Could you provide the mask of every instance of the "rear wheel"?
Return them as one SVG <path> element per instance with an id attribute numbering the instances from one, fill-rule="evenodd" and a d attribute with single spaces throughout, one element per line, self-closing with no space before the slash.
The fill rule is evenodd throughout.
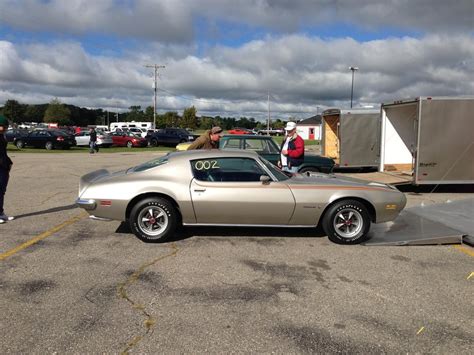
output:
<path id="1" fill-rule="evenodd" d="M 368 210 L 363 203 L 355 200 L 343 200 L 335 203 L 329 208 L 325 214 L 322 222 L 322 226 L 328 237 L 332 242 L 340 244 L 355 244 L 363 242 L 367 239 L 367 234 L 370 228 L 370 218 Z"/>
<path id="2" fill-rule="evenodd" d="M 130 215 L 129 222 L 130 227 L 134 234 L 141 240 L 151 242 L 163 242 L 169 239 L 173 234 L 176 229 L 178 218 L 178 213 L 172 204 L 166 199 L 155 197 L 157 198 L 148 198 L 138 202 L 133 208 Z"/>
<path id="3" fill-rule="evenodd" d="M 151 139 L 150 144 L 152 147 L 157 147 L 158 145 L 158 141 L 155 139 Z"/>
<path id="4" fill-rule="evenodd" d="M 20 149 L 24 148 L 24 142 L 21 140 L 17 140 L 15 144 L 18 149 Z"/>
<path id="5" fill-rule="evenodd" d="M 46 150 L 52 150 L 54 147 L 52 142 L 50 141 L 49 141 L 45 143 L 45 146 Z"/>

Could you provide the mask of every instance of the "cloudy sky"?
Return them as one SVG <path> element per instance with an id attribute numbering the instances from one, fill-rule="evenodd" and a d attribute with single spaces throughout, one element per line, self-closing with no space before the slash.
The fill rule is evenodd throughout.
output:
<path id="1" fill-rule="evenodd" d="M 354 107 L 360 107 L 420 96 L 474 95 L 474 0 L 158 0 L 0 0 L 0 105 L 10 98 L 27 104 L 46 103 L 56 97 L 65 103 L 86 107 L 126 111 L 130 105 L 153 106 L 152 70 L 144 65 L 154 64 L 165 65 L 159 71 L 157 108 L 159 112 L 178 110 L 194 105 L 200 114 L 263 118 L 267 116 L 267 97 L 269 92 L 272 116 L 284 119 L 289 117 L 306 118 L 327 107 L 349 108 L 352 82 L 349 66 L 358 66 L 354 82 Z"/>

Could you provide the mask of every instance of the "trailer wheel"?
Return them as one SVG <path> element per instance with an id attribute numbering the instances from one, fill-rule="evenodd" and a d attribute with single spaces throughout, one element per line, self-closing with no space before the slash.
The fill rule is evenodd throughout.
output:
<path id="1" fill-rule="evenodd" d="M 363 203 L 355 200 L 341 200 L 333 204 L 326 212 L 322 221 L 322 226 L 328 237 L 333 242 L 339 244 L 357 244 L 366 240 L 370 227 L 370 218 L 368 210 Z"/>

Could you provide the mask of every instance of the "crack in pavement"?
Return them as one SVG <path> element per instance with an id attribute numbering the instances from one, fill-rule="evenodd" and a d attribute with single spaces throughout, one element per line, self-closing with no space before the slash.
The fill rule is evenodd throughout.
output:
<path id="1" fill-rule="evenodd" d="M 117 286 L 117 290 L 118 294 L 121 298 L 126 300 L 132 307 L 140 312 L 145 318 L 144 324 L 145 330 L 143 334 L 135 336 L 128 342 L 126 348 L 120 354 L 128 354 L 130 350 L 138 344 L 145 336 L 149 334 L 156 323 L 156 320 L 146 311 L 145 306 L 135 301 L 128 295 L 127 291 L 129 287 L 137 281 L 142 273 L 149 267 L 154 265 L 158 262 L 169 257 L 176 256 L 179 250 L 175 243 L 172 243 L 169 247 L 173 250 L 170 253 L 155 259 L 142 265 L 125 281 Z"/>

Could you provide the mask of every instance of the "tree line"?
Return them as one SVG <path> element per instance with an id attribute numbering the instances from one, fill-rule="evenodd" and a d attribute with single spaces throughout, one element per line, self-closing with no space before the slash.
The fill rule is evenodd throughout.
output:
<path id="1" fill-rule="evenodd" d="M 106 125 L 116 121 L 123 122 L 154 122 L 153 106 L 147 106 L 144 111 L 140 106 L 130 106 L 128 112 L 114 112 L 101 109 L 91 109 L 65 104 L 56 98 L 47 104 L 23 104 L 15 100 L 7 100 L 4 106 L 0 108 L 1 113 L 14 124 L 18 124 L 26 122 L 47 123 L 56 123 L 60 126 L 76 126 L 85 127 L 89 125 Z M 175 111 L 170 111 L 163 114 L 156 114 L 156 128 L 175 127 L 195 129 L 209 129 L 217 124 L 225 130 L 231 129 L 235 127 L 239 127 L 251 129 L 259 129 L 266 128 L 266 123 L 258 122 L 252 117 L 244 117 L 236 118 L 232 117 L 210 116 L 197 116 L 197 112 L 196 107 L 192 106 L 184 109 L 182 115 Z M 286 123 L 278 119 L 272 121 L 272 128 L 282 128 Z"/>

